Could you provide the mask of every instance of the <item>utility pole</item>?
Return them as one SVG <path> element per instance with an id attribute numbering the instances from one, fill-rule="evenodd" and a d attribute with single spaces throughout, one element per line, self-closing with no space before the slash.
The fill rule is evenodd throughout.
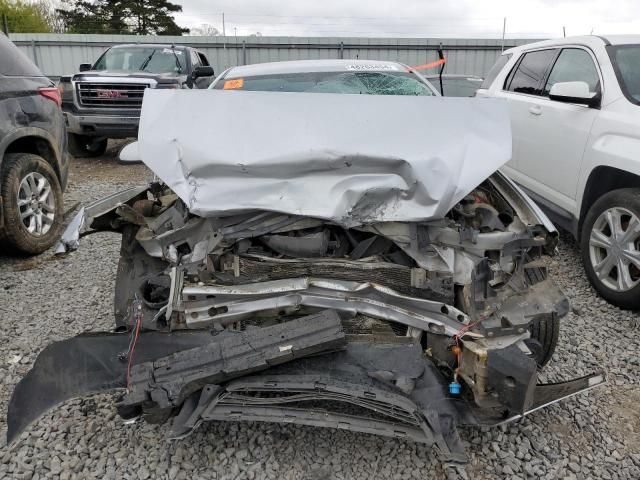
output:
<path id="1" fill-rule="evenodd" d="M 225 58 L 225 63 L 226 61 L 226 33 L 225 16 L 223 11 L 222 13 L 222 17 L 223 37 L 223 50 Z"/>
<path id="2" fill-rule="evenodd" d="M 563 37 L 566 38 L 566 30 L 564 25 L 563 28 Z"/>
<path id="3" fill-rule="evenodd" d="M 8 18 L 6 14 L 3 14 L 2 17 L 2 26 L 4 34 L 7 36 L 9 35 Z"/>
<path id="4" fill-rule="evenodd" d="M 235 46 L 236 54 L 236 66 L 240 65 L 239 64 L 239 53 L 237 39 L 237 27 L 234 27 Z"/>
<path id="5" fill-rule="evenodd" d="M 501 51 L 504 52 L 505 37 L 506 29 L 506 17 L 504 17 L 503 20 L 503 25 L 502 38 L 502 42 Z"/>

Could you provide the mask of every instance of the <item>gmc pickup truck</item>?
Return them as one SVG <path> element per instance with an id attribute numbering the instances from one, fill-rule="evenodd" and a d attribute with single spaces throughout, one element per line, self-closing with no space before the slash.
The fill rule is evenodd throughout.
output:
<path id="1" fill-rule="evenodd" d="M 122 138 L 137 137 L 138 126 L 144 90 L 148 88 L 207 88 L 214 79 L 214 71 L 205 55 L 191 47 L 158 44 L 128 44 L 114 46 L 105 51 L 94 64 L 81 64 L 77 74 L 61 77 L 59 87 L 62 97 L 62 107 L 67 127 L 69 150 L 73 156 L 98 157 L 106 151 L 108 138 Z"/>

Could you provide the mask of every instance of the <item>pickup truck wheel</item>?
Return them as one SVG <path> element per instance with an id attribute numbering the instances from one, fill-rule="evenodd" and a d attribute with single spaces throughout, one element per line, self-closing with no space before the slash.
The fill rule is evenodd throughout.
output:
<path id="1" fill-rule="evenodd" d="M 599 198 L 588 211 L 583 223 L 581 238 L 581 253 L 588 279 L 603 299 L 623 309 L 640 309 L 640 189 L 629 188 L 612 191 Z"/>
<path id="2" fill-rule="evenodd" d="M 1 188 L 4 218 L 4 241 L 9 247 L 28 254 L 39 254 L 51 247 L 58 239 L 62 228 L 63 206 L 62 190 L 57 176 L 51 167 L 43 158 L 33 154 L 20 153 L 4 155 L 3 175 Z"/>
<path id="3" fill-rule="evenodd" d="M 68 148 L 70 153 L 75 157 L 86 157 L 91 158 L 100 156 L 104 154 L 107 148 L 108 140 L 107 138 L 100 139 L 95 137 L 71 133 L 68 133 Z"/>

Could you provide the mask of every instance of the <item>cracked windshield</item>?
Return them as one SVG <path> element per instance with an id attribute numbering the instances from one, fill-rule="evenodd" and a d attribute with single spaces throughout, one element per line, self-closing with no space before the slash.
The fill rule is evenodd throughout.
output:
<path id="1" fill-rule="evenodd" d="M 323 93 L 386 95 L 406 95 L 429 96 L 435 95 L 415 74 L 408 72 L 391 72 L 370 71 L 366 72 L 315 72 L 292 74 L 269 75 L 250 77 L 244 77 L 241 82 L 236 79 L 218 82 L 215 89 L 229 89 L 229 84 L 234 83 L 232 88 L 248 91 L 269 91 Z"/>

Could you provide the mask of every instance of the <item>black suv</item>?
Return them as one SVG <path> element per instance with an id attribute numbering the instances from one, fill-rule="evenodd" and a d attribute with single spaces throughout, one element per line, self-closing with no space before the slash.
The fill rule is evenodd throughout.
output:
<path id="1" fill-rule="evenodd" d="M 31 254 L 41 253 L 55 243 L 61 231 L 63 212 L 63 193 L 68 179 L 68 166 L 65 129 L 59 90 L 6 36 L 0 33 L 0 239 L 13 250 Z"/>
<path id="2" fill-rule="evenodd" d="M 124 44 L 107 49 L 94 64 L 80 64 L 80 72 L 72 76 L 63 76 L 59 83 L 62 93 L 62 104 L 68 131 L 70 153 L 75 156 L 93 157 L 102 155 L 106 151 L 108 138 L 121 138 L 136 137 L 144 91 L 147 88 L 207 88 L 213 80 L 214 71 L 205 55 L 192 47 L 156 44 Z"/>

